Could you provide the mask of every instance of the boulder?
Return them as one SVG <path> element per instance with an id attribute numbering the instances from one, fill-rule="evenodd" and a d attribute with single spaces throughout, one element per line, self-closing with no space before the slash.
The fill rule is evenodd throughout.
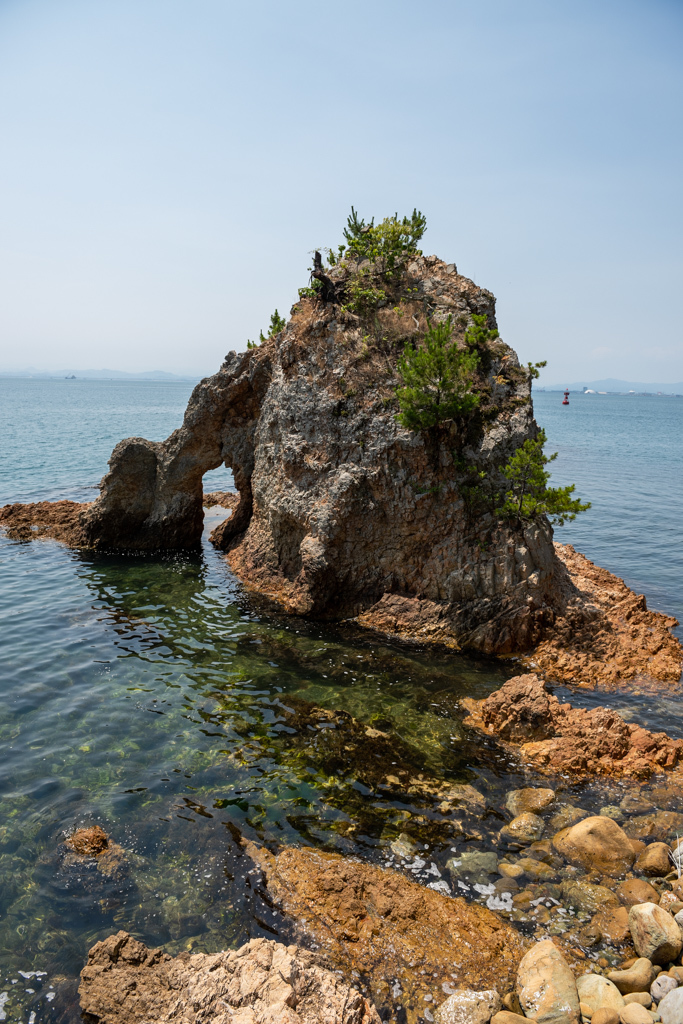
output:
<path id="1" fill-rule="evenodd" d="M 567 829 L 553 837 L 553 846 L 567 860 L 588 870 L 596 870 L 611 877 L 621 877 L 632 867 L 635 856 L 626 835 L 619 825 L 610 818 L 599 816 L 592 816 Z"/>
<path id="2" fill-rule="evenodd" d="M 639 855 L 633 867 L 635 873 L 655 877 L 662 877 L 668 874 L 672 867 L 669 855 L 670 849 L 666 843 L 660 842 L 655 842 L 645 847 L 647 848 Z"/>
<path id="3" fill-rule="evenodd" d="M 683 1024 L 683 988 L 679 987 L 669 993 L 662 999 L 657 1008 L 661 1019 L 662 1024 Z"/>
<path id="4" fill-rule="evenodd" d="M 625 969 L 610 972 L 607 976 L 609 980 L 613 982 L 622 994 L 637 992 L 649 992 L 650 986 L 656 975 L 651 961 L 644 957 L 639 957 L 631 966 Z"/>
<path id="5" fill-rule="evenodd" d="M 545 823 L 542 818 L 530 812 L 525 812 L 515 818 L 501 829 L 500 836 L 510 843 L 527 845 L 540 839 L 545 829 Z"/>
<path id="6" fill-rule="evenodd" d="M 616 888 L 616 894 L 620 901 L 625 907 L 630 907 L 645 902 L 656 903 L 659 901 L 659 894 L 656 889 L 648 883 L 641 879 L 636 878 L 632 878 L 624 881 Z"/>
<path id="7" fill-rule="evenodd" d="M 623 945 L 630 941 L 630 930 L 628 918 L 628 911 L 625 906 L 616 908 L 609 908 L 599 911 L 592 920 L 592 924 L 599 929 L 604 940 L 614 945 Z"/>
<path id="8" fill-rule="evenodd" d="M 615 985 L 602 975 L 594 974 L 580 976 L 576 983 L 580 1002 L 588 1005 L 593 1013 L 598 1009 L 607 1008 L 619 1011 L 624 1005 L 624 998 Z"/>
<path id="9" fill-rule="evenodd" d="M 500 996 L 495 989 L 479 991 L 468 989 L 460 989 L 450 995 L 446 1001 L 439 1006 L 434 1016 L 436 1024 L 488 1024 L 494 1014 L 500 1010 L 502 1005 Z"/>
<path id="10" fill-rule="evenodd" d="M 182 954 L 174 958 L 160 950 L 151 950 L 123 931 L 92 946 L 82 972 L 79 993 L 82 1012 L 100 1024 L 178 1024 L 199 1024 L 209 1020 L 214 1024 L 290 1024 L 320 1024 L 321 1020 L 347 1024 L 381 1024 L 377 1011 L 361 993 L 324 966 L 319 957 L 309 951 L 261 938 L 252 940 L 237 950 L 215 954 Z"/>
<path id="11" fill-rule="evenodd" d="M 506 799 L 506 806 L 509 812 L 515 817 L 526 812 L 537 813 L 550 807 L 555 802 L 555 792 L 548 788 L 524 788 L 508 792 Z"/>
<path id="12" fill-rule="evenodd" d="M 517 976 L 517 991 L 525 1016 L 532 1018 L 541 1024 L 578 1024 L 580 1017 L 579 998 L 573 974 L 559 950 L 551 940 L 544 940 L 534 945 L 525 955 L 520 963 Z"/>
<path id="13" fill-rule="evenodd" d="M 655 964 L 665 964 L 677 957 L 683 946 L 683 940 L 680 929 L 672 916 L 653 903 L 644 903 L 631 907 L 629 914 L 629 924 L 634 945 L 640 957 L 645 957 Z"/>

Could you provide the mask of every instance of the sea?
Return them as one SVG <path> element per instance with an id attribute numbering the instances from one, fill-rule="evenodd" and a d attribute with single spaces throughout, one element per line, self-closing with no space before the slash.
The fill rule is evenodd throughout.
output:
<path id="1" fill-rule="evenodd" d="M 507 790 L 535 780 L 508 757 L 476 741 L 462 725 L 464 697 L 484 697 L 516 672 L 516 664 L 378 638 L 348 623 L 330 626 L 262 612 L 209 543 L 196 555 L 120 557 L 79 553 L 50 540 L 24 544 L 0 535 L 0 1020 L 78 1022 L 77 982 L 90 946 L 119 928 L 174 953 L 233 948 L 255 935 L 291 937 L 290 926 L 250 885 L 241 838 L 269 845 L 308 844 L 399 868 L 427 885 L 438 876 L 449 891 L 447 861 L 460 847 L 423 795 L 386 788 L 386 775 L 475 784 L 499 808 Z M 680 541 L 683 498 L 683 399 L 669 396 L 572 394 L 567 407 L 558 393 L 536 392 L 534 414 L 548 436 L 554 483 L 571 484 L 592 509 L 555 533 L 646 596 L 648 605 L 683 620 L 683 546 Z M 161 440 L 181 424 L 192 382 L 0 379 L 0 503 L 60 499 L 93 500 L 113 446 L 127 436 Z M 606 694 L 558 692 L 584 707 L 609 702 L 629 718 L 683 737 L 683 698 L 680 692 Z M 112 839 L 109 869 L 80 868 L 63 843 L 75 828 L 100 825 Z M 579 783 L 566 777 L 553 783 L 569 802 L 589 810 L 619 803 L 619 782 Z M 496 849 L 500 813 L 480 819 L 467 849 Z M 232 488 L 231 473 L 223 468 L 206 475 L 205 491 Z M 391 845 L 407 834 L 421 856 L 400 863 Z M 206 533 L 226 513 L 216 508 L 206 514 Z M 367 728 L 383 738 L 375 749 L 367 742 Z M 488 894 L 466 889 L 466 899 L 489 900 Z"/>

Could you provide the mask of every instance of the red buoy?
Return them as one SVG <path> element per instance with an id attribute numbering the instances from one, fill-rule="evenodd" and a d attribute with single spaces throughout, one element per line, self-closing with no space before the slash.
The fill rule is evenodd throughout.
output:
<path id="1" fill-rule="evenodd" d="M 565 405 L 569 405 L 569 396 L 570 392 L 567 388 L 564 392 L 564 396 L 562 404 Z"/>

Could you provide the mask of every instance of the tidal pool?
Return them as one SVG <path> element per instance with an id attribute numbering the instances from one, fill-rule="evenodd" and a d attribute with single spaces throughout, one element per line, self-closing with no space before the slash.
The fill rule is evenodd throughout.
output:
<path id="1" fill-rule="evenodd" d="M 183 949 L 212 952 L 260 935 L 288 937 L 290 926 L 251 885 L 248 860 L 241 855 L 240 836 L 271 845 L 305 843 L 391 865 L 424 883 L 509 911 L 519 927 L 532 932 L 544 922 L 499 900 L 488 880 L 454 879 L 445 863 L 465 851 L 499 851 L 505 792 L 540 779 L 524 771 L 499 748 L 463 727 L 462 697 L 484 697 L 517 671 L 516 666 L 381 639 L 350 624 L 327 626 L 261 613 L 209 544 L 198 557 L 138 558 L 91 556 L 72 552 L 53 542 L 20 544 L 1 537 L 3 678 L 0 700 L 0 1021 L 78 1021 L 76 982 L 90 945 L 119 928 L 175 954 Z M 108 873 L 76 868 L 64 858 L 64 838 L 78 826 L 100 824 L 124 851 Z M 558 790 L 558 801 L 593 810 L 620 802 L 627 783 L 577 784 L 562 777 L 545 783 Z M 680 734 L 680 703 L 647 707 L 632 696 L 628 710 L 654 725 L 665 715 L 670 733 Z M 442 803 L 449 785 L 473 783 L 483 799 L 454 816 Z M 207 517 L 207 532 L 224 513 L 216 510 Z M 668 810 L 683 811 L 668 795 Z"/>

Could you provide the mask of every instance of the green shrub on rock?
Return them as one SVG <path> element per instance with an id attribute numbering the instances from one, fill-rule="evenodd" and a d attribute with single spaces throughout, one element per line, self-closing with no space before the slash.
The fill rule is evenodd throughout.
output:
<path id="1" fill-rule="evenodd" d="M 547 486 L 551 475 L 545 467 L 557 458 L 557 453 L 547 457 L 543 450 L 547 438 L 545 432 L 540 429 L 535 440 L 527 439 L 510 458 L 502 471 L 509 484 L 496 511 L 500 517 L 529 523 L 546 515 L 553 524 L 563 525 L 567 521 L 575 520 L 577 514 L 590 508 L 591 504 L 572 497 L 576 485 L 555 488 Z"/>

